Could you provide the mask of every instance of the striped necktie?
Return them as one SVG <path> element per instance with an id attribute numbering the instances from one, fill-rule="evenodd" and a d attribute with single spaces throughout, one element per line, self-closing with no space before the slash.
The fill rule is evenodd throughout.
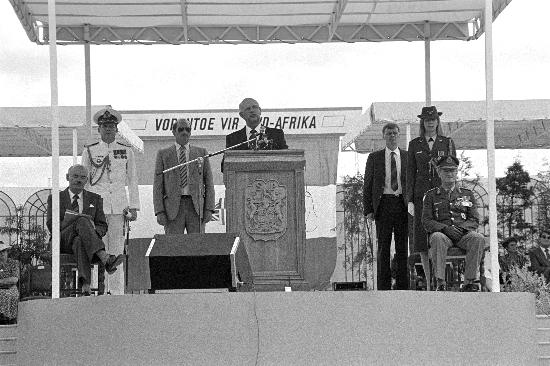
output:
<path id="1" fill-rule="evenodd" d="M 79 207 L 78 198 L 79 198 L 78 194 L 74 194 L 72 203 L 71 204 L 71 210 L 75 212 L 79 213 Z"/>
<path id="2" fill-rule="evenodd" d="M 180 166 L 179 171 L 180 169 L 180 182 L 182 187 L 186 187 L 188 183 L 187 169 L 187 165 L 183 165 L 185 166 Z M 181 146 L 179 152 L 179 164 L 186 163 L 186 150 L 184 146 Z"/>

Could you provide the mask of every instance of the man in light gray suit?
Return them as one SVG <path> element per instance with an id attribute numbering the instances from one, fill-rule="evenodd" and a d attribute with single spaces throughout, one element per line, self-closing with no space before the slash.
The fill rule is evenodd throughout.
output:
<path id="1" fill-rule="evenodd" d="M 172 127 L 172 133 L 175 138 L 175 144 L 171 146 L 158 151 L 156 159 L 153 193 L 154 208 L 157 221 L 160 225 L 164 226 L 166 234 L 183 234 L 185 230 L 189 233 L 204 233 L 204 224 L 211 220 L 215 204 L 215 193 L 209 159 L 201 159 L 163 174 L 163 171 L 182 163 L 206 156 L 208 152 L 203 148 L 194 146 L 189 144 L 189 139 L 191 135 L 191 124 L 185 119 L 179 119 Z"/>

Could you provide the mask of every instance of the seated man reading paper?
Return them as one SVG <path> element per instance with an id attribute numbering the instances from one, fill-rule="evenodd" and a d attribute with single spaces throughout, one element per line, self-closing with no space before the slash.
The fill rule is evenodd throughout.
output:
<path id="1" fill-rule="evenodd" d="M 123 255 L 111 255 L 106 252 L 102 237 L 107 233 L 107 224 L 103 210 L 103 199 L 97 194 L 84 190 L 88 175 L 87 169 L 82 165 L 75 165 L 69 168 L 66 178 L 69 183 L 69 187 L 59 193 L 60 209 L 60 253 L 65 254 L 74 254 L 77 264 L 79 275 L 79 281 L 82 285 L 82 291 L 85 295 L 90 293 L 91 272 L 91 266 L 99 262 L 104 263 L 107 273 L 114 273 L 123 260 Z M 52 232 L 52 198 L 51 194 L 48 198 L 47 225 L 48 229 Z"/>

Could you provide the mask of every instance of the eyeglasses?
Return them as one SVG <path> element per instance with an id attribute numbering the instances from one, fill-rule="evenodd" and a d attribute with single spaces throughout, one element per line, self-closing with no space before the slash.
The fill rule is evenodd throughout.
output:
<path id="1" fill-rule="evenodd" d="M 550 239 L 550 234 L 542 234 L 539 236 L 543 239 Z"/>
<path id="2" fill-rule="evenodd" d="M 398 136 L 399 134 L 399 132 L 386 132 L 385 135 L 388 136 Z"/>
<path id="3" fill-rule="evenodd" d="M 187 131 L 189 133 L 191 132 L 191 128 L 189 127 L 180 127 L 176 129 L 178 130 L 176 131 L 180 132 Z"/>

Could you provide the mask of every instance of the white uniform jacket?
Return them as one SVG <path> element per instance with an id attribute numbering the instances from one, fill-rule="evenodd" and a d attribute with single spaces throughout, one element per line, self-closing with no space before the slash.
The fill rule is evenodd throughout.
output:
<path id="1" fill-rule="evenodd" d="M 103 199 L 105 214 L 122 214 L 124 209 L 127 207 L 139 210 L 140 206 L 137 174 L 134 153 L 131 146 L 125 144 L 117 141 L 109 144 L 102 141 L 86 145 L 82 154 L 82 164 L 88 168 L 89 172 L 88 182 L 85 189 L 101 195 Z M 125 186 L 128 185 L 129 201 L 127 196 Z"/>

